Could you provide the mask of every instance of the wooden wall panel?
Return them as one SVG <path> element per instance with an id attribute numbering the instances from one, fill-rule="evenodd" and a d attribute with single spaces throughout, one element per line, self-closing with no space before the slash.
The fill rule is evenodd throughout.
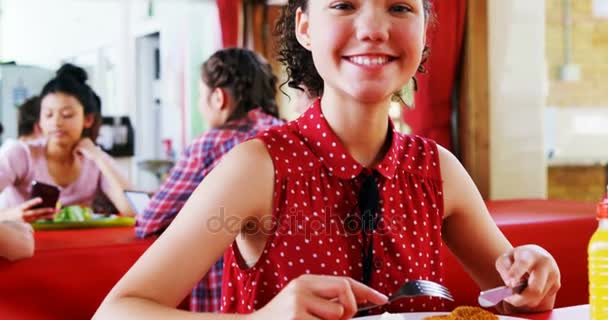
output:
<path id="1" fill-rule="evenodd" d="M 488 4 L 487 0 L 468 1 L 467 18 L 467 28 L 465 38 L 465 57 L 463 91 L 462 100 L 460 106 L 460 131 L 461 161 L 475 182 L 483 197 L 487 199 L 490 193 L 490 149 L 489 106 L 490 102 L 489 89 L 488 44 Z"/>

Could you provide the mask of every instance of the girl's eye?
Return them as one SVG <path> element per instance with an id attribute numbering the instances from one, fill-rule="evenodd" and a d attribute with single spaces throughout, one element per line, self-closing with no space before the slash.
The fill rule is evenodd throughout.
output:
<path id="1" fill-rule="evenodd" d="M 339 2 L 341 3 L 337 3 L 330 6 L 331 9 L 340 10 L 350 10 L 354 9 L 354 7 L 351 3 L 345 2 Z"/>
<path id="2" fill-rule="evenodd" d="M 71 113 L 65 113 L 61 115 L 65 118 L 70 118 L 75 114 Z"/>
<path id="3" fill-rule="evenodd" d="M 390 11 L 396 13 L 407 13 L 412 11 L 412 10 L 409 6 L 402 4 L 398 4 L 390 7 Z"/>

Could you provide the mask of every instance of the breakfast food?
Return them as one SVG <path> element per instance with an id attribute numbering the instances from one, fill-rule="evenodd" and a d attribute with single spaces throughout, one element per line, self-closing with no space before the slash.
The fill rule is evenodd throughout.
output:
<path id="1" fill-rule="evenodd" d="M 461 306 L 454 309 L 451 313 L 447 315 L 433 316 L 425 318 L 424 320 L 498 320 L 499 318 L 491 312 L 485 310 L 478 307 L 466 306 Z"/>

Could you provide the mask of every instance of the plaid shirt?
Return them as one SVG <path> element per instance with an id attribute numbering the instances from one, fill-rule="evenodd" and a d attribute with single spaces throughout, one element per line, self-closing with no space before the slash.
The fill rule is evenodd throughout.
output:
<path id="1" fill-rule="evenodd" d="M 222 156 L 238 144 L 251 138 L 261 131 L 271 126 L 282 124 L 282 120 L 274 118 L 258 108 L 248 112 L 246 117 L 231 121 L 219 128 L 212 129 L 201 135 L 187 147 L 179 160 L 170 173 L 168 178 L 161 186 L 142 215 L 137 217 L 137 223 L 135 229 L 137 237 L 142 238 L 159 234 L 165 230 L 183 206 L 191 194 L 204 178 L 219 162 Z M 220 312 L 223 259 L 219 260 L 193 290 L 190 302 L 190 310 L 200 312 Z"/>

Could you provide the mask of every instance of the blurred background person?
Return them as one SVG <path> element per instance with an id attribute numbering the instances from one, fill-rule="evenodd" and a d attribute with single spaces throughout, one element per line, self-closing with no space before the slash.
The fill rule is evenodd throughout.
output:
<path id="1" fill-rule="evenodd" d="M 8 148 L 13 143 L 18 141 L 25 142 L 42 138 L 42 133 L 38 122 L 40 111 L 40 100 L 38 96 L 33 96 L 26 100 L 22 105 L 18 107 L 17 120 L 17 125 L 18 135 L 17 139 L 10 138 L 4 139 L 0 149 Z M 5 203 L 1 199 L 0 203 Z"/>
<path id="2" fill-rule="evenodd" d="M 38 96 L 33 96 L 27 100 L 19 107 L 18 112 L 18 139 L 21 141 L 27 141 L 34 140 L 38 139 L 42 137 L 42 132 L 39 125 L 40 107 L 40 100 Z"/>
<path id="3" fill-rule="evenodd" d="M 277 79 L 273 74 L 270 65 L 255 53 L 246 49 L 232 48 L 218 51 L 209 58 L 201 67 L 199 110 L 210 130 L 198 137 L 187 147 L 163 184 L 141 216 L 137 216 L 136 235 L 141 238 L 160 234 L 171 222 L 180 210 L 190 195 L 205 177 L 217 164 L 223 155 L 236 145 L 253 137 L 266 128 L 284 123 L 279 118 L 277 106 L 275 100 Z M 190 305 L 191 311 L 208 312 L 216 312 L 220 310 L 221 284 L 223 261 L 219 261 L 193 290 Z"/>
<path id="4" fill-rule="evenodd" d="M 13 219 L 29 221 L 53 216 L 55 208 L 31 209 L 36 203 L 28 202 L 32 182 L 37 181 L 58 186 L 61 191 L 59 201 L 65 205 L 80 205 L 89 206 L 98 192 L 103 192 L 123 214 L 132 215 L 132 210 L 123 192 L 131 183 L 120 173 L 114 160 L 93 143 L 96 139 L 101 121 L 101 100 L 86 83 L 88 76 L 82 68 L 66 63 L 57 72 L 56 76 L 45 85 L 40 95 L 40 109 L 39 124 L 44 138 L 11 145 L 0 151 L 0 188 L 5 194 L 6 207 L 12 209 L 7 211 Z"/>

